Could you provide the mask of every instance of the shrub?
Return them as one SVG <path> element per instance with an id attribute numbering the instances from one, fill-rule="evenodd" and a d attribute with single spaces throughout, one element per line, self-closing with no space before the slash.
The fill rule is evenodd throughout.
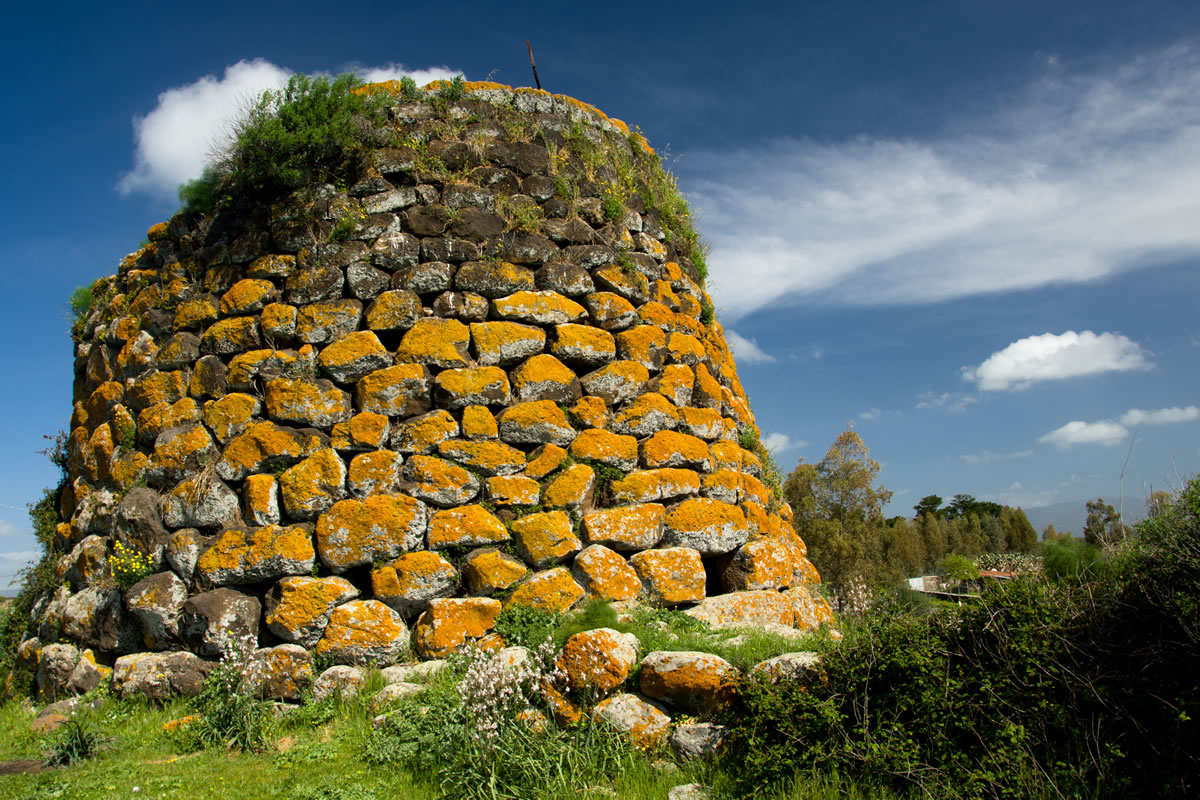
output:
<path id="1" fill-rule="evenodd" d="M 154 561 L 150 556 L 133 547 L 128 547 L 118 540 L 113 544 L 113 551 L 108 560 L 108 564 L 111 575 L 121 589 L 127 590 L 139 581 L 153 573 Z"/>
<path id="2" fill-rule="evenodd" d="M 49 767 L 73 765 L 94 757 L 109 741 L 106 737 L 102 737 L 87 716 L 73 712 L 69 719 L 64 723 L 53 740 L 44 764 Z"/>
<path id="3" fill-rule="evenodd" d="M 538 646 L 552 635 L 560 620 L 560 614 L 520 604 L 513 604 L 502 610 L 498 616 L 493 630 L 502 637 L 508 646 L 521 646 L 532 649 Z"/>
<path id="4" fill-rule="evenodd" d="M 242 651 L 234 651 L 223 657 L 221 663 L 209 673 L 204 686 L 193 702 L 200 718 L 186 729 L 194 739 L 194 744 L 205 749 L 226 748 L 257 753 L 265 749 L 269 738 L 271 719 L 271 704 L 257 697 L 257 681 L 248 664 L 249 647 Z"/>

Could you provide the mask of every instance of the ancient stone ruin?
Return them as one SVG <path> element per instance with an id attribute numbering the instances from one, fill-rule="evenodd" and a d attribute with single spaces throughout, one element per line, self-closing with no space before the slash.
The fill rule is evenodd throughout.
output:
<path id="1" fill-rule="evenodd" d="M 293 700 L 312 678 L 314 658 L 345 665 L 437 658 L 488 635 L 499 612 L 511 603 L 565 611 L 589 597 L 683 608 L 704 620 L 811 628 L 832 619 L 827 604 L 809 589 L 820 580 L 763 465 L 754 419 L 709 298 L 685 206 L 644 138 L 588 105 L 539 91 L 466 83 L 464 96 L 449 100 L 432 85 L 425 99 L 404 99 L 396 88 L 389 114 L 393 145 L 374 150 L 352 186 L 314 185 L 252 215 L 179 215 L 149 230 L 149 242 L 93 287 L 94 305 L 78 330 L 68 464 L 56 546 L 62 587 L 36 604 L 21 655 L 49 699 L 111 679 L 116 693 L 193 694 L 211 665 L 233 647 L 250 647 L 268 668 L 267 695 Z M 144 568 L 148 575 L 122 589 L 120 578 Z"/>

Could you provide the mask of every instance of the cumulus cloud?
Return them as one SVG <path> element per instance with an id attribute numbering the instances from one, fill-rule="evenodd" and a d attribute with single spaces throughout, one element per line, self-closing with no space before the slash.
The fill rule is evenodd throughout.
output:
<path id="1" fill-rule="evenodd" d="M 1175 407 L 1146 411 L 1141 409 L 1131 409 L 1120 417 L 1120 422 L 1126 426 L 1153 425 L 1188 422 L 1200 419 L 1200 407 L 1190 406 L 1185 408 Z"/>
<path id="2" fill-rule="evenodd" d="M 811 299 L 852 305 L 943 301 L 964 296 L 1094 280 L 1123 271 L 1200 253 L 1200 193 L 1200 103 L 1200 39 L 1086 73 L 1064 65 L 1050 66 L 1006 107 L 949 122 L 940 134 L 921 139 L 858 138 L 833 142 L 787 139 L 733 152 L 689 153 L 683 181 L 710 245 L 710 287 L 730 321 L 783 300 Z"/>
<path id="3" fill-rule="evenodd" d="M 794 440 L 786 434 L 775 432 L 771 432 L 762 437 L 762 443 L 765 449 L 776 456 L 784 452 L 804 447 L 807 443 L 799 440 Z"/>
<path id="4" fill-rule="evenodd" d="M 1040 437 L 1038 442 L 1051 444 L 1060 449 L 1067 449 L 1076 444 L 1098 444 L 1109 446 L 1120 444 L 1129 434 L 1129 430 L 1119 423 L 1112 420 L 1089 422 L 1075 420 L 1068 423 Z"/>
<path id="5" fill-rule="evenodd" d="M 728 345 L 739 363 L 750 364 L 770 363 L 776 361 L 775 357 L 762 350 L 757 343 L 756 339 L 747 339 L 731 329 L 725 331 L 725 337 Z"/>
<path id="6" fill-rule="evenodd" d="M 973 382 L 983 391 L 1021 390 L 1041 381 L 1063 379 L 1105 372 L 1145 369 L 1151 366 L 1146 353 L 1137 344 L 1121 334 L 1106 332 L 1098 334 L 1087 330 L 1081 332 L 1068 331 L 1060 335 L 1049 333 L 1023 338 L 994 353 L 977 367 L 962 367 L 963 378 Z"/>
<path id="7" fill-rule="evenodd" d="M 136 147 L 134 168 L 119 179 L 118 190 L 125 194 L 136 191 L 173 198 L 180 183 L 198 176 L 209 156 L 227 142 L 231 125 L 262 91 L 284 86 L 293 71 L 261 59 L 240 61 L 226 68 L 222 76 L 206 75 L 187 85 L 169 89 L 158 95 L 156 107 L 144 116 L 134 117 L 133 124 Z M 443 67 L 412 70 L 398 64 L 358 69 L 359 76 L 368 81 L 390 80 L 410 74 L 419 85 L 440 78 L 450 78 L 459 73 Z"/>
<path id="8" fill-rule="evenodd" d="M 981 453 L 977 454 L 964 454 L 959 457 L 965 463 L 972 466 L 992 463 L 1000 461 L 1025 458 L 1032 456 L 1034 451 L 1029 449 L 1008 453 L 995 453 L 989 450 L 985 450 Z"/>

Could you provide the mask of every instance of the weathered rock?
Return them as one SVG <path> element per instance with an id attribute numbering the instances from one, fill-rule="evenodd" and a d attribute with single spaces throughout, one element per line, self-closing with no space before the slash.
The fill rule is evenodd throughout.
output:
<path id="1" fill-rule="evenodd" d="M 674 547 L 654 550 L 643 550 L 630 557 L 630 563 L 642 582 L 644 590 L 651 600 L 658 604 L 668 605 L 699 602 L 705 598 L 706 576 L 699 552 L 690 548 Z"/>
<path id="2" fill-rule="evenodd" d="M 689 761 L 700 759 L 711 759 L 717 755 L 721 745 L 728 734 L 728 730 L 725 726 L 706 722 L 677 725 L 671 733 L 670 742 L 672 749 L 680 760 Z"/>
<path id="3" fill-rule="evenodd" d="M 356 696 L 366 683 L 364 668 L 345 665 L 335 665 L 322 672 L 313 683 L 313 694 L 314 700 L 319 701 L 336 693 L 342 699 L 349 700 Z"/>
<path id="4" fill-rule="evenodd" d="M 723 584 L 727 591 L 774 589 L 789 586 L 793 576 L 793 562 L 798 556 L 794 548 L 779 539 L 766 538 L 749 542 L 736 550 L 732 559 L 722 574 Z"/>
<path id="5" fill-rule="evenodd" d="M 562 613 L 567 611 L 584 596 L 584 590 L 573 579 L 569 571 L 561 566 L 536 573 L 515 589 L 505 602 L 505 606 L 512 605 L 523 605 L 542 610 Z"/>
<path id="6" fill-rule="evenodd" d="M 428 601 L 452 595 L 458 587 L 459 576 L 452 564 L 436 553 L 427 550 L 400 555 L 395 561 L 375 567 L 371 573 L 372 595 L 405 616 L 412 616 L 425 607 Z"/>
<path id="7" fill-rule="evenodd" d="M 303 647 L 293 644 L 284 644 L 279 646 L 257 649 L 247 658 L 246 672 L 251 678 L 246 689 L 266 699 L 294 702 L 301 701 L 304 691 L 313 683 L 313 655 Z"/>
<path id="8" fill-rule="evenodd" d="M 137 631 L 133 621 L 125 618 L 120 590 L 114 587 L 92 586 L 68 597 L 61 611 L 62 634 L 72 641 L 106 652 L 129 652 L 136 648 Z"/>
<path id="9" fill-rule="evenodd" d="M 548 508 L 565 508 L 578 512 L 586 507 L 590 507 L 596 482 L 595 472 L 591 467 L 584 464 L 574 464 L 565 469 L 547 485 L 543 493 L 543 505 Z"/>
<path id="10" fill-rule="evenodd" d="M 75 646 L 67 644 L 48 644 L 40 650 L 38 657 L 36 679 L 39 700 L 53 702 L 68 695 L 71 676 L 79 660 L 79 652 Z"/>
<path id="11" fill-rule="evenodd" d="M 250 424 L 245 430 L 234 437 L 226 446 L 221 459 L 216 466 L 216 474 L 224 480 L 240 480 L 248 474 L 262 472 L 273 464 L 292 465 L 321 447 L 320 437 L 266 421 Z"/>
<path id="12" fill-rule="evenodd" d="M 643 504 L 634 506 L 604 509 L 583 515 L 582 528 L 586 541 L 590 544 L 599 544 L 620 551 L 639 551 L 655 547 L 661 538 L 665 513 L 664 506 L 657 504 Z"/>
<path id="13" fill-rule="evenodd" d="M 434 512 L 429 521 L 428 544 L 431 549 L 442 549 L 450 547 L 486 545 L 506 541 L 510 538 L 509 533 L 502 522 L 481 505 L 464 505 L 458 507 Z"/>
<path id="14" fill-rule="evenodd" d="M 337 574 L 353 567 L 372 563 L 376 560 L 394 558 L 404 552 L 421 548 L 424 540 L 428 515 L 426 507 L 420 500 L 404 495 L 375 495 L 360 499 L 349 499 L 340 501 L 318 519 L 316 530 L 317 549 L 323 563 Z"/>
<path id="15" fill-rule="evenodd" d="M 312 520 L 332 507 L 335 502 L 344 498 L 346 494 L 345 487 L 348 469 L 332 448 L 321 448 L 307 458 L 283 472 L 279 477 L 280 494 L 284 509 L 291 518 L 298 520 Z"/>
<path id="16" fill-rule="evenodd" d="M 452 440 L 439 443 L 437 455 L 458 463 L 471 470 L 485 476 L 510 475 L 521 471 L 526 463 L 523 452 L 507 444 L 494 441 L 472 441 Z"/>
<path id="17" fill-rule="evenodd" d="M 580 382 L 573 371 L 552 355 L 540 354 L 528 359 L 511 372 L 511 378 L 515 399 L 520 402 L 542 400 L 571 403 L 581 396 Z"/>
<path id="18" fill-rule="evenodd" d="M 735 627 L 740 626 L 755 627 L 773 624 L 791 626 L 794 621 L 794 612 L 790 600 L 779 591 L 739 591 L 708 598 L 684 612 L 715 627 Z"/>
<path id="19" fill-rule="evenodd" d="M 179 619 L 188 596 L 187 585 L 172 572 L 160 572 L 136 583 L 125 592 L 125 604 L 131 615 L 137 620 L 142 632 L 142 643 L 147 650 L 175 650 L 183 646 L 179 631 Z"/>
<path id="20" fill-rule="evenodd" d="M 431 401 L 431 375 L 423 364 L 399 364 L 366 374 L 356 384 L 357 404 L 362 411 L 371 412 L 393 417 L 406 417 L 424 413 L 429 410 Z"/>
<path id="21" fill-rule="evenodd" d="M 388 684 L 371 698 L 371 708 L 374 713 L 379 713 L 403 699 L 424 692 L 428 688 L 424 685 L 404 682 L 396 682 Z"/>
<path id="22" fill-rule="evenodd" d="M 196 576 L 208 585 L 215 586 L 247 584 L 273 580 L 286 576 L 310 574 L 315 560 L 311 525 L 294 525 L 288 526 L 268 525 L 258 528 L 249 529 L 231 528 L 220 534 L 198 559 L 196 567 Z"/>
<path id="23" fill-rule="evenodd" d="M 387 450 L 378 450 L 359 454 L 349 464 L 347 482 L 350 492 L 355 496 L 361 498 L 371 495 L 392 493 L 398 487 L 403 459 L 398 453 Z"/>
<path id="24" fill-rule="evenodd" d="M 783 654 L 763 661 L 753 666 L 752 673 L 760 673 L 768 677 L 771 682 L 804 680 L 806 677 L 819 675 L 820 657 L 816 652 L 795 652 Z"/>
<path id="25" fill-rule="evenodd" d="M 689 713 L 707 713 L 730 700 L 740 675 L 737 669 L 720 657 L 708 653 L 689 651 L 657 651 L 647 655 L 641 662 L 640 679 L 640 691 L 649 697 L 660 700 Z"/>
<path id="26" fill-rule="evenodd" d="M 663 543 L 667 545 L 692 548 L 704 555 L 715 555 L 731 552 L 746 542 L 749 532 L 744 513 L 738 507 L 707 498 L 690 498 L 676 505 L 667 513 L 664 522 Z"/>
<path id="27" fill-rule="evenodd" d="M 467 350 L 470 339 L 470 329 L 458 320 L 424 318 L 417 321 L 404 336 L 395 356 L 397 363 L 411 363 L 444 369 L 469 366 Z"/>
<path id="28" fill-rule="evenodd" d="M 408 640 L 408 631 L 402 618 L 393 610 L 377 600 L 357 600 L 340 605 L 334 609 L 322 636 L 313 651 L 316 656 L 329 656 L 338 664 L 364 664 L 373 662 L 382 666 L 389 665 L 404 653 Z"/>
<path id="29" fill-rule="evenodd" d="M 112 691 L 119 699 L 140 695 L 154 702 L 162 702 L 173 697 L 192 697 L 198 694 L 204 686 L 208 673 L 218 665 L 214 662 L 204 660 L 189 652 L 143 653 L 121 656 L 114 664 L 112 678 Z"/>
<path id="30" fill-rule="evenodd" d="M 392 448 L 400 453 L 411 454 L 428 454 L 434 452 L 441 442 L 457 437 L 460 432 L 460 426 L 453 416 L 443 410 L 438 410 L 411 419 L 398 426 L 393 432 L 390 443 Z"/>
<path id="31" fill-rule="evenodd" d="M 808 586 L 795 586 L 784 592 L 792 606 L 795 616 L 793 624 L 797 628 L 803 630 L 815 630 L 824 625 L 836 625 L 836 618 L 826 599 Z"/>
<path id="32" fill-rule="evenodd" d="M 75 694 L 82 695 L 94 691 L 112 679 L 113 668 L 96 662 L 93 651 L 89 649 L 81 652 L 79 660 L 72 671 L 68 687 Z"/>
<path id="33" fill-rule="evenodd" d="M 513 521 L 510 526 L 519 553 L 524 560 L 536 569 L 543 569 L 568 559 L 580 550 L 582 546 L 572 529 L 571 521 L 567 513 L 563 511 L 530 514 Z"/>
<path id="34" fill-rule="evenodd" d="M 598 721 L 608 724 L 625 736 L 635 747 L 647 749 L 660 745 L 670 731 L 670 717 L 658 707 L 637 695 L 625 693 L 613 696 L 597 704 L 593 711 L 593 717 Z"/>
<path id="35" fill-rule="evenodd" d="M 256 597 L 226 588 L 219 589 L 195 595 L 187 600 L 180 615 L 179 624 L 180 634 L 191 650 L 201 656 L 211 658 L 220 658 L 229 653 L 255 647 L 257 643 L 261 604 Z"/>
<path id="36" fill-rule="evenodd" d="M 580 432 L 571 442 L 568 451 L 573 458 L 598 462 L 607 466 L 626 472 L 636 468 L 638 447 L 637 440 L 631 436 L 622 436 L 597 427 Z"/>
<path id="37" fill-rule="evenodd" d="M 279 580 L 266 597 L 264 621 L 269 631 L 282 640 L 310 649 L 319 641 L 335 607 L 358 597 L 359 591 L 348 581 L 339 577 L 318 578 L 314 577 L 287 577 Z"/>
<path id="38" fill-rule="evenodd" d="M 470 639 L 477 639 L 491 630 L 501 610 L 501 602 L 490 598 L 446 598 L 430 600 L 427 609 L 418 619 L 416 625 L 416 650 L 424 658 L 441 658 L 451 653 Z"/>
<path id="39" fill-rule="evenodd" d="M 551 400 L 542 400 L 515 404 L 500 412 L 497 418 L 499 435 L 502 440 L 511 444 L 544 444 L 567 445 L 575 438 L 576 432 L 559 406 Z"/>
<path id="40" fill-rule="evenodd" d="M 680 785 L 673 787 L 669 790 L 667 800 L 711 800 L 717 796 L 715 791 L 710 787 L 697 783 L 689 783 Z"/>
<path id="41" fill-rule="evenodd" d="M 353 414 L 350 395 L 325 379 L 313 381 L 281 378 L 265 382 L 265 410 L 272 421 L 293 423 L 328 430 L 336 423 L 347 421 Z"/>
<path id="42" fill-rule="evenodd" d="M 639 643 L 635 636 L 607 628 L 598 628 L 577 633 L 567 639 L 557 660 L 557 666 L 564 671 L 567 685 L 571 690 L 606 693 L 623 685 L 637 661 Z"/>
<path id="43" fill-rule="evenodd" d="M 507 590 L 519 583 L 529 572 L 528 568 L 517 558 L 495 549 L 484 549 L 470 554 L 463 565 L 463 574 L 468 591 L 474 595 L 487 595 Z"/>
<path id="44" fill-rule="evenodd" d="M 478 495 L 480 485 L 477 478 L 465 469 L 441 459 L 418 455 L 414 455 L 405 463 L 403 472 L 405 480 L 411 483 L 408 490 L 413 496 L 437 506 L 450 507 L 466 503 Z"/>
<path id="45" fill-rule="evenodd" d="M 636 503 L 666 501 L 698 494 L 701 488 L 700 476 L 692 470 L 665 468 L 637 471 L 612 482 L 609 487 L 611 501 L 615 503 Z"/>
<path id="46" fill-rule="evenodd" d="M 643 588 L 636 572 L 621 555 L 603 545 L 593 544 L 585 548 L 575 557 L 572 569 L 575 577 L 589 595 L 616 602 L 635 600 Z"/>
<path id="47" fill-rule="evenodd" d="M 318 360 L 323 370 L 335 381 L 342 383 L 353 383 L 368 373 L 391 366 L 392 359 L 373 331 L 357 331 L 350 333 L 346 333 L 321 350 Z"/>

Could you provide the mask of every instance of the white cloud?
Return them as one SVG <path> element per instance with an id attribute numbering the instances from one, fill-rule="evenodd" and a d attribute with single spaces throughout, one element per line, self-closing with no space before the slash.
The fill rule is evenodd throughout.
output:
<path id="1" fill-rule="evenodd" d="M 879 408 L 872 408 L 866 411 L 861 412 L 857 415 L 859 419 L 866 420 L 874 420 L 879 419 L 882 413 Z"/>
<path id="2" fill-rule="evenodd" d="M 962 413 L 968 405 L 978 402 L 978 396 L 955 392 L 948 392 L 939 394 L 931 391 L 926 391 L 919 394 L 915 405 L 915 409 L 937 409 L 941 408 L 954 413 Z"/>
<path id="3" fill-rule="evenodd" d="M 0 552 L 0 590 L 9 587 L 23 568 L 30 565 L 40 557 L 40 553 L 33 551 L 20 551 L 18 552 Z"/>
<path id="4" fill-rule="evenodd" d="M 775 432 L 771 432 L 762 437 L 762 443 L 765 449 L 774 455 L 778 455 L 789 450 L 797 449 L 806 446 L 807 442 L 797 440 L 793 440 L 786 434 Z"/>
<path id="5" fill-rule="evenodd" d="M 1150 425 L 1178 423 L 1194 421 L 1200 418 L 1200 407 L 1190 406 L 1185 408 L 1175 407 L 1153 410 L 1131 409 L 1120 417 L 1120 422 L 1127 426 Z"/>
<path id="6" fill-rule="evenodd" d="M 23 535 L 27 532 L 10 522 L 5 520 L 0 520 L 0 538 L 1 538 Z"/>
<path id="7" fill-rule="evenodd" d="M 1025 450 L 1008 453 L 995 453 L 989 450 L 985 450 L 981 453 L 977 454 L 965 454 L 960 456 L 961 460 L 968 465 L 979 465 L 1008 460 L 1026 458 L 1032 456 L 1034 451 L 1029 449 Z"/>
<path id="8" fill-rule="evenodd" d="M 979 294 L 1095 280 L 1115 273 L 1200 253 L 1200 192 L 1200 103 L 1200 39 L 1191 41 L 1087 73 L 1068 64 L 1043 66 L 1043 75 L 1004 107 L 989 112 L 971 108 L 936 135 L 921 139 L 857 138 L 832 143 L 792 138 L 733 152 L 689 153 L 684 182 L 710 245 L 711 288 L 728 320 L 786 299 L 812 298 L 846 304 L 921 303 Z"/>
<path id="9" fill-rule="evenodd" d="M 1040 437 L 1039 442 L 1052 444 L 1061 449 L 1066 449 L 1076 444 L 1098 444 L 1109 446 L 1120 444 L 1129 434 L 1129 430 L 1115 421 L 1086 422 L 1077 420 L 1069 422 L 1057 429 Z"/>
<path id="10" fill-rule="evenodd" d="M 984 391 L 1000 391 L 1024 389 L 1039 381 L 1063 379 L 1111 371 L 1123 371 L 1150 368 L 1147 354 L 1134 342 L 1119 333 L 1104 332 L 1099 334 L 1086 330 L 1080 332 L 1068 331 L 1060 335 L 1049 333 L 1023 338 L 994 353 L 977 367 L 963 367 L 961 371 L 964 379 L 974 382 Z"/>
<path id="11" fill-rule="evenodd" d="M 136 148 L 134 168 L 121 177 L 117 187 L 123 194 L 139 190 L 173 199 L 180 183 L 198 176 L 209 156 L 227 141 L 231 123 L 265 90 L 283 86 L 293 72 L 262 59 L 240 61 L 226 68 L 223 76 L 206 75 L 187 85 L 168 89 L 159 95 L 154 110 L 133 120 Z M 398 63 L 362 69 L 357 72 L 366 81 L 397 79 L 409 73 L 419 85 L 440 78 L 449 78 L 459 73 L 442 67 L 410 71 Z"/>
<path id="12" fill-rule="evenodd" d="M 762 350 L 757 343 L 756 339 L 747 339 L 731 329 L 726 329 L 725 335 L 728 346 L 739 363 L 750 364 L 770 363 L 776 361 L 775 357 Z"/>

